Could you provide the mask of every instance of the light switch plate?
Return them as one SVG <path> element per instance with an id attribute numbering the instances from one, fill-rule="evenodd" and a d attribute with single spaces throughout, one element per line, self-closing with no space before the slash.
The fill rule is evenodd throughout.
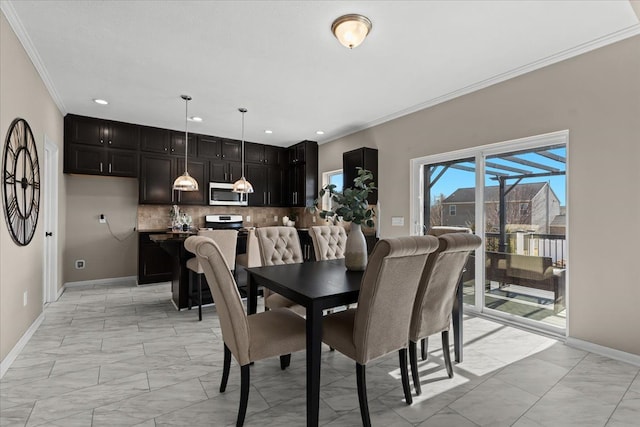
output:
<path id="1" fill-rule="evenodd" d="M 391 225 L 394 226 L 404 226 L 404 217 L 391 217 Z"/>

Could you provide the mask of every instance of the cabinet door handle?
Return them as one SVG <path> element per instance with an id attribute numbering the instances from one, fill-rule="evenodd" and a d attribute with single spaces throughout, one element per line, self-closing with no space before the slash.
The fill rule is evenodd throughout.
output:
<path id="1" fill-rule="evenodd" d="M 103 139 L 100 139 L 100 143 L 103 144 L 104 143 Z"/>
<path id="2" fill-rule="evenodd" d="M 266 192 L 263 192 L 263 204 L 266 204 Z"/>
<path id="3" fill-rule="evenodd" d="M 224 180 L 227 181 L 227 174 L 225 171 L 224 176 Z"/>
<path id="4" fill-rule="evenodd" d="M 270 191 L 266 194 L 268 194 L 268 199 L 267 197 L 268 203 L 269 204 L 271 204 L 271 195 Z"/>
<path id="5" fill-rule="evenodd" d="M 104 163 L 100 162 L 100 171 L 102 174 L 103 170 L 103 164 Z"/>
<path id="6" fill-rule="evenodd" d="M 108 144 L 111 145 L 112 143 L 111 139 L 110 141 L 109 139 Z"/>
<path id="7" fill-rule="evenodd" d="M 164 147 L 164 150 L 165 152 L 169 150 L 168 149 L 167 147 Z"/>
<path id="8" fill-rule="evenodd" d="M 109 165 L 108 172 L 111 173 L 112 173 L 112 165 L 110 162 Z"/>
<path id="9" fill-rule="evenodd" d="M 223 153 L 222 158 L 225 158 L 225 155 Z"/>
<path id="10" fill-rule="evenodd" d="M 220 155 L 219 153 L 215 155 L 217 156 L 215 157 L 218 157 L 219 159 Z"/>

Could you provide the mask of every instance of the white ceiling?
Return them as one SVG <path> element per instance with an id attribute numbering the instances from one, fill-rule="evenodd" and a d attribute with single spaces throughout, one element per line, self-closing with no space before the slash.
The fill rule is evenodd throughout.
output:
<path id="1" fill-rule="evenodd" d="M 63 112 L 184 130 L 184 104 L 179 95 L 191 94 L 190 114 L 204 117 L 204 123 L 189 123 L 190 131 L 240 139 L 241 117 L 237 107 L 247 107 L 245 139 L 284 147 L 308 138 L 322 143 L 612 42 L 640 33 L 638 19 L 628 1 L 195 1 L 1 1 L 2 9 L 32 58 Z M 373 30 L 361 46 L 350 51 L 339 44 L 330 31 L 331 22 L 345 13 L 361 13 L 372 20 Z M 106 98 L 111 104 L 99 107 L 91 99 Z"/>

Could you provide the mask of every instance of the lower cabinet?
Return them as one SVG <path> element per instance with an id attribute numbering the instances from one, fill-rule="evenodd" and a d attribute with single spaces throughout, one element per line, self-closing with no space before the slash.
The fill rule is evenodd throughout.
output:
<path id="1" fill-rule="evenodd" d="M 154 233 L 139 232 L 138 263 L 138 284 L 145 284 L 169 281 L 172 281 L 172 256 L 158 244 L 149 239 L 149 235 Z"/>

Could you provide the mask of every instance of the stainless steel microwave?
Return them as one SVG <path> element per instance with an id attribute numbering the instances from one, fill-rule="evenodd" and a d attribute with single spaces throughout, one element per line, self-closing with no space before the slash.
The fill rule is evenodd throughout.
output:
<path id="1" fill-rule="evenodd" d="M 247 196 L 244 194 L 232 192 L 233 184 L 229 183 L 210 182 L 209 187 L 209 205 L 226 206 L 247 206 Z"/>

